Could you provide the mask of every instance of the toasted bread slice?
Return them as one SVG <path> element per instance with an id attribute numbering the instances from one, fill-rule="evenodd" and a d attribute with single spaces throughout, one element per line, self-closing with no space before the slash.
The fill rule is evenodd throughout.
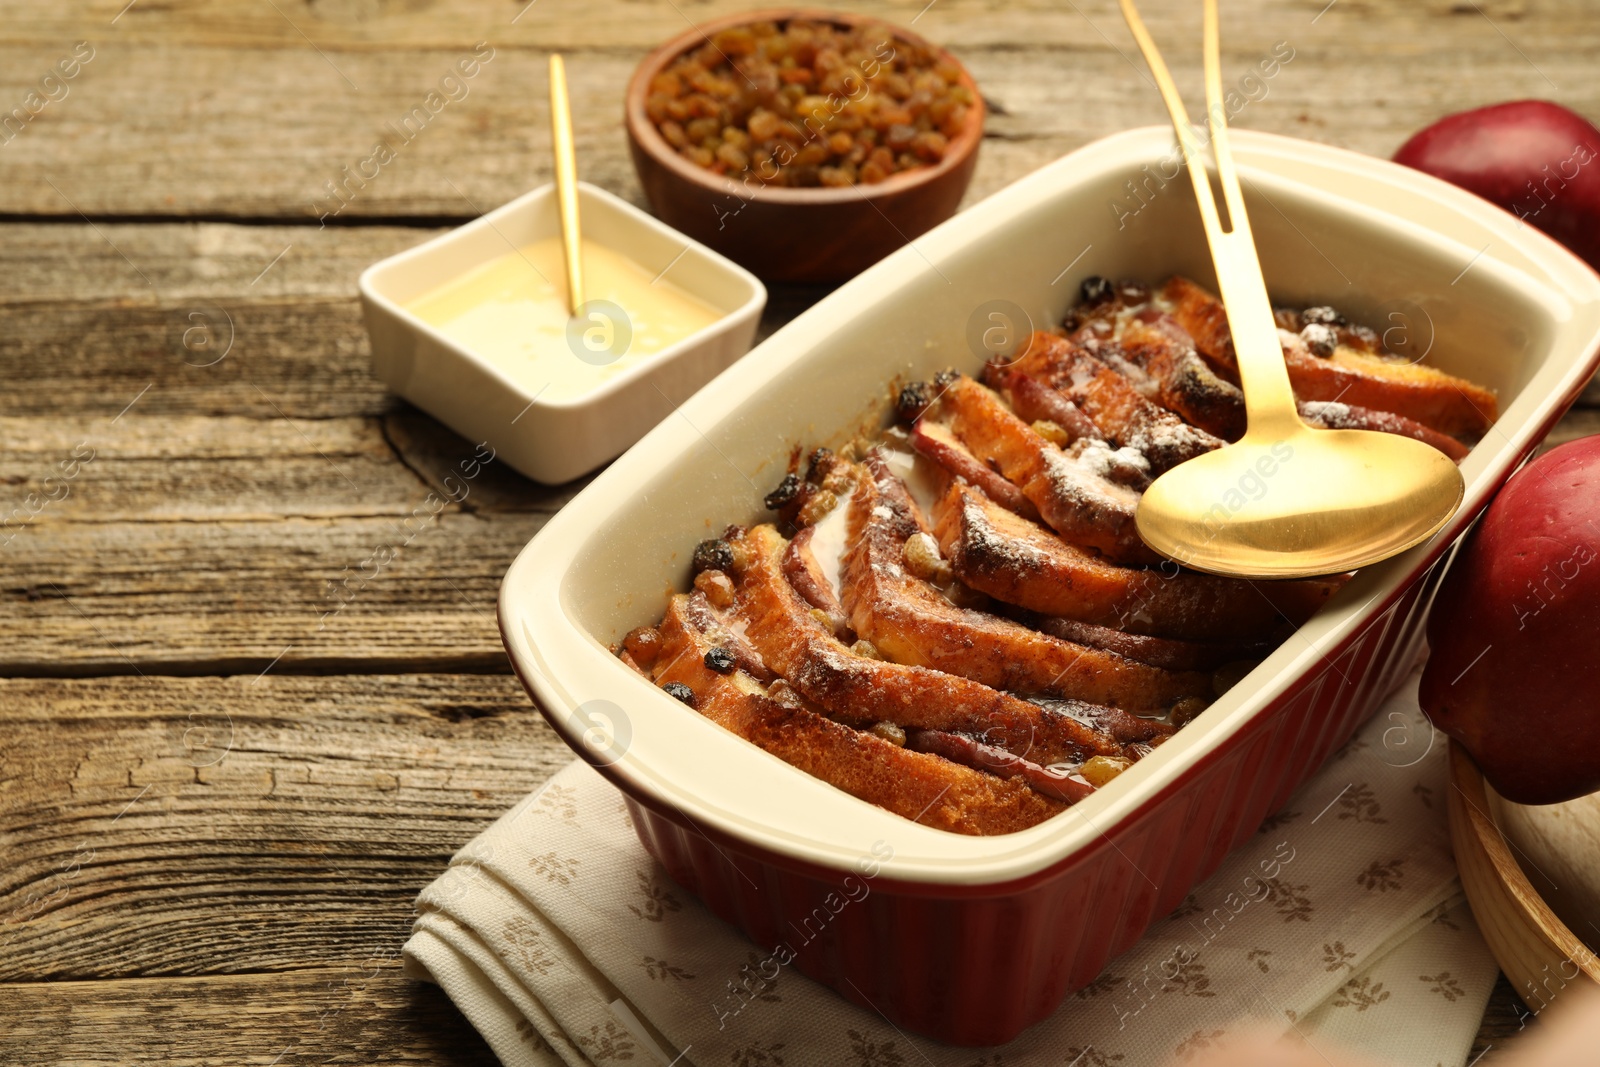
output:
<path id="1" fill-rule="evenodd" d="M 948 428 L 920 417 L 913 426 L 910 438 L 913 448 L 950 474 L 959 477 L 980 488 L 992 499 L 1013 511 L 1031 519 L 1038 519 L 1039 513 L 1018 487 L 1014 485 L 973 455 Z"/>
<path id="2" fill-rule="evenodd" d="M 1007 366 L 1008 378 L 1020 375 L 1035 380 L 1062 393 L 1100 429 L 1100 436 L 1117 447 L 1129 447 L 1143 454 L 1155 476 L 1187 460 L 1221 446 L 1222 440 L 1144 397 L 1132 383 L 1084 347 L 1064 337 L 1038 331 L 1033 335 L 1022 354 Z"/>
<path id="3" fill-rule="evenodd" d="M 1442 433 L 1406 417 L 1392 412 L 1374 410 L 1340 402 L 1305 400 L 1298 403 L 1299 414 L 1307 424 L 1317 428 L 1370 430 L 1410 437 L 1424 442 L 1437 449 L 1459 464 L 1469 453 L 1470 448 L 1456 438 Z"/>
<path id="4" fill-rule="evenodd" d="M 1095 550 L 1112 560 L 1128 563 L 1157 563 L 1161 559 L 1139 539 L 1134 521 L 1139 492 L 1114 481 L 1093 466 L 1066 453 L 1034 431 L 1009 410 L 995 393 L 966 376 L 959 376 L 945 388 L 936 409 L 957 436 L 980 459 L 992 464 L 1034 504 L 1044 521 L 1067 540 Z"/>
<path id="5" fill-rule="evenodd" d="M 943 731 L 915 730 L 907 734 L 907 747 L 920 752 L 932 753 L 958 764 L 979 769 L 1005 779 L 1019 780 L 1039 793 L 1068 804 L 1075 803 L 1093 792 L 1094 788 L 1087 780 L 1073 774 L 1070 769 L 1049 769 L 982 742 L 972 736 Z"/>
<path id="6" fill-rule="evenodd" d="M 996 505 L 970 486 L 955 482 L 935 507 L 936 535 L 957 576 L 969 586 L 1005 602 L 1038 612 L 1117 628 L 1132 633 L 1202 641 L 1223 633 L 1244 641 L 1264 640 L 1304 621 L 1342 584 L 1342 579 L 1257 583 L 1213 576 L 1175 568 L 1144 569 L 1115 566 Z"/>
<path id="7" fill-rule="evenodd" d="M 976 835 L 1004 834 L 1030 827 L 1062 811 L 1065 805 L 1020 781 L 973 769 L 937 755 L 905 749 L 881 738 L 831 720 L 798 703 L 775 700 L 757 680 L 741 670 L 721 675 L 705 665 L 705 656 L 719 640 L 698 627 L 705 614 L 689 603 L 692 598 L 680 595 L 671 599 L 662 625 L 663 651 L 655 680 L 659 685 L 676 682 L 691 689 L 695 709 L 712 721 L 792 765 L 856 797 L 914 821 L 948 831 Z"/>
<path id="8" fill-rule="evenodd" d="M 1074 763 L 1095 754 L 1124 754 L 1123 746 L 1108 734 L 967 678 L 917 666 L 904 665 L 857 654 L 841 644 L 783 578 L 780 561 L 787 544 L 773 527 L 762 524 L 735 540 L 736 599 L 732 615 L 767 665 L 787 679 L 797 692 L 835 717 L 866 724 L 885 721 L 909 728 L 938 729 L 978 734 L 986 741 L 1042 764 Z"/>
<path id="9" fill-rule="evenodd" d="M 1220 439 L 1232 441 L 1243 435 L 1246 424 L 1243 394 L 1237 385 L 1219 376 L 1196 351 L 1193 342 L 1170 316 L 1158 313 L 1148 318 L 1137 314 L 1128 320 L 1113 345 L 1119 356 L 1145 375 L 1146 392 L 1155 402 Z"/>
<path id="10" fill-rule="evenodd" d="M 907 571 L 903 548 L 910 537 L 929 531 L 908 492 L 877 454 L 870 454 L 849 505 L 842 600 L 855 630 L 894 661 L 933 668 L 1012 692 L 1057 695 L 1125 709 L 1164 711 L 1183 698 L 1213 696 L 1208 673 L 1167 671 L 1111 652 L 1061 640 L 999 616 L 955 606 L 934 586 Z M 1145 738 L 1166 732 L 1152 725 Z"/>
<path id="11" fill-rule="evenodd" d="M 687 596 L 679 609 L 686 622 L 706 637 L 709 642 L 731 654 L 740 669 L 765 685 L 773 681 L 778 677 L 764 662 L 755 648 L 723 614 L 713 607 L 703 593 L 696 591 Z M 658 654 L 657 665 L 665 663 Z"/>
<path id="12" fill-rule="evenodd" d="M 1492 391 L 1424 364 L 1393 361 L 1342 344 L 1328 358 L 1314 356 L 1303 344 L 1289 343 L 1283 349 L 1292 387 L 1300 400 L 1338 402 L 1398 414 L 1446 435 L 1478 439 L 1498 417 L 1498 403 Z M 1163 288 L 1163 297 L 1170 303 L 1172 317 L 1193 337 L 1197 348 L 1225 373 L 1237 378 L 1237 368 L 1224 308 L 1213 295 L 1191 281 L 1175 275 Z"/>
<path id="13" fill-rule="evenodd" d="M 1046 634 L 1092 647 L 1113 651 L 1130 659 L 1175 671 L 1212 671 L 1221 666 L 1243 660 L 1263 658 L 1270 650 L 1270 641 L 1214 640 L 1185 640 L 1129 633 L 1093 623 L 1057 616 L 1019 610 L 1015 616 L 1023 623 Z"/>
<path id="14" fill-rule="evenodd" d="M 1166 408 L 1228 441 L 1241 437 L 1247 421 L 1242 390 L 1217 376 L 1196 352 L 1169 316 L 1143 312 L 1128 321 L 1117 341 L 1117 356 L 1106 355 L 1107 364 L 1131 376 L 1143 376 L 1134 384 Z M 1394 412 L 1375 410 L 1341 402 L 1298 400 L 1299 415 L 1315 428 L 1372 430 L 1420 439 L 1458 462 L 1470 451 L 1461 441 Z"/>
<path id="15" fill-rule="evenodd" d="M 806 526 L 797 531 L 785 550 L 782 561 L 782 572 L 789 583 L 815 612 L 821 612 L 828 622 L 834 634 L 842 640 L 853 641 L 847 616 L 834 590 L 812 550 L 812 541 L 816 526 Z"/>
<path id="16" fill-rule="evenodd" d="M 1036 379 L 1014 372 L 1008 363 L 993 361 L 985 365 L 983 382 L 1004 394 L 1015 412 L 1025 421 L 1031 423 L 1043 420 L 1056 423 L 1064 431 L 1069 441 L 1081 438 L 1102 438 L 1102 431 L 1073 401 L 1060 391 Z"/>

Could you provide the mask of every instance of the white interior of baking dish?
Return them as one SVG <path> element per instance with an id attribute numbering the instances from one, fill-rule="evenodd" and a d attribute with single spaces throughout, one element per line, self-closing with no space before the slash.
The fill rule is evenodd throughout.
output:
<path id="1" fill-rule="evenodd" d="M 967 341 L 970 315 L 987 300 L 1012 300 L 1042 324 L 1058 321 L 1089 273 L 1155 283 L 1176 272 L 1210 285 L 1214 279 L 1191 191 L 1183 178 L 1170 183 L 1129 219 L 1112 205 L 1136 205 L 1125 184 L 1171 152 L 1171 130 L 1149 127 L 1090 144 L 966 211 L 837 290 L 716 379 L 600 476 L 529 544 L 506 575 L 499 608 L 510 653 L 559 729 L 576 748 L 598 739 L 615 773 L 685 815 L 796 858 L 846 869 L 880 841 L 894 848 L 887 876 L 929 882 L 984 883 L 1020 877 L 1057 861 L 1133 811 L 1150 793 L 1179 776 L 1377 611 L 1383 596 L 1421 569 L 1464 525 L 1463 517 L 1430 542 L 1362 573 L 1330 605 L 1198 719 L 1099 794 L 1042 825 L 1004 837 L 968 838 L 923 827 L 850 797 L 722 730 L 638 677 L 607 651 L 630 627 L 658 620 L 668 591 L 685 588 L 692 546 L 730 523 L 763 521 L 759 497 L 777 482 L 794 445 L 838 444 L 857 428 L 893 378 L 921 378 L 949 365 L 974 373 L 981 362 Z M 1239 131 L 1233 141 L 1272 298 L 1286 304 L 1330 304 L 1382 330 L 1395 308 L 1423 309 L 1435 334 L 1428 361 L 1498 390 L 1503 417 L 1465 463 L 1466 515 L 1476 511 L 1562 396 L 1577 390 L 1600 340 L 1600 279 L 1558 246 L 1482 200 L 1393 164 L 1310 143 Z"/>

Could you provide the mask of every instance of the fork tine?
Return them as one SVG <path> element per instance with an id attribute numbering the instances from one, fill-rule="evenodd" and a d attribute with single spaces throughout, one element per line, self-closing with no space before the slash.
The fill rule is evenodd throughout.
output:
<path id="1" fill-rule="evenodd" d="M 1197 142 L 1184 103 L 1160 52 L 1144 24 L 1134 0 L 1119 0 L 1122 12 L 1154 77 L 1171 120 L 1196 194 L 1202 220 L 1209 241 L 1215 248 L 1217 236 L 1224 234 L 1203 156 L 1203 148 Z"/>
<path id="2" fill-rule="evenodd" d="M 1205 0 L 1203 40 L 1204 70 L 1207 115 L 1213 153 L 1229 217 L 1227 232 L 1243 230 L 1248 236 L 1250 229 L 1229 143 L 1226 113 L 1223 101 L 1220 64 L 1220 37 L 1218 0 Z"/>
<path id="3" fill-rule="evenodd" d="M 1296 410 L 1271 307 L 1229 144 L 1221 87 L 1220 62 L 1220 34 L 1217 0 L 1204 0 L 1204 58 L 1208 120 L 1212 145 L 1229 217 L 1228 230 L 1223 229 L 1202 152 L 1171 74 L 1140 16 L 1134 0 L 1119 0 L 1122 12 L 1156 80 L 1173 125 L 1190 174 L 1233 341 L 1245 395 L 1249 431 L 1269 432 L 1272 426 L 1288 431 L 1303 427 Z"/>

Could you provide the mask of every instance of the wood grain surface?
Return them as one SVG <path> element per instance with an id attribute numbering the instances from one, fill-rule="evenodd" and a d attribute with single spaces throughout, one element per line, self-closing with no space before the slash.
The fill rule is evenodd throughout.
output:
<path id="1" fill-rule="evenodd" d="M 94 55 L 23 128 L 0 140 L 0 778 L 0 1062 L 24 1064 L 494 1063 L 492 1055 L 439 992 L 397 973 L 413 896 L 460 846 L 569 756 L 509 676 L 492 617 L 498 579 L 515 553 L 581 485 L 545 489 L 491 463 L 463 501 L 422 522 L 416 510 L 470 444 L 394 398 L 372 376 L 355 281 L 362 268 L 548 180 L 548 128 L 541 87 L 548 52 L 567 52 L 583 177 L 640 204 L 621 126 L 621 85 L 645 50 L 691 23 L 755 5 L 722 0 L 134 0 L 54 4 L 0 0 L 0 117 L 17 107 L 84 41 Z M 1387 156 L 1414 129 L 1449 111 L 1508 98 L 1543 96 L 1600 116 L 1600 14 L 1588 0 L 1226 0 L 1224 68 L 1239 73 L 1282 40 L 1296 55 L 1235 122 Z M 969 203 L 1101 134 L 1165 121 L 1110 0 L 888 0 L 840 5 L 909 25 L 958 54 L 994 106 Z M 327 191 L 480 43 L 494 54 L 378 175 L 335 202 Z M 1194 5 L 1155 0 L 1141 5 L 1185 86 L 1199 83 Z M 1528 1019 L 1502 980 L 1472 1052 L 1489 1064 L 1515 1044 Z M 775 289 L 762 330 L 769 334 L 822 292 Z M 1600 431 L 1600 396 L 1590 396 L 1551 440 Z M 24 505 L 72 456 L 93 453 L 33 516 Z M 382 574 L 352 583 L 351 573 L 384 544 L 401 548 Z"/>

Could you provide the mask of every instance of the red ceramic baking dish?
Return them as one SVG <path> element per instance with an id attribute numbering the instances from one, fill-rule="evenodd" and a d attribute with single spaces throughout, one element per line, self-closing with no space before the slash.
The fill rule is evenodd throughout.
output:
<path id="1" fill-rule="evenodd" d="M 982 333 L 998 310 L 1043 324 L 1058 320 L 1089 273 L 1154 283 L 1175 272 L 1214 281 L 1192 194 L 1183 180 L 1160 183 L 1172 149 L 1170 129 L 1132 130 L 1085 147 L 957 216 L 840 288 L 705 387 L 578 495 L 522 552 L 504 579 L 498 611 L 506 648 L 532 698 L 557 731 L 624 793 L 641 840 L 674 879 L 765 949 L 788 943 L 801 970 L 906 1029 L 957 1044 L 1000 1044 L 1051 1012 L 1171 909 L 1337 748 L 1416 662 L 1429 603 L 1455 541 L 1569 405 L 1600 362 L 1600 278 L 1555 243 L 1481 200 L 1414 171 L 1326 146 L 1239 131 L 1234 145 L 1270 290 L 1282 304 L 1333 304 L 1362 323 L 1411 331 L 1407 345 L 1440 367 L 1497 389 L 1504 415 L 1464 462 L 1465 506 L 1435 539 L 1359 574 L 1336 599 L 1183 731 L 1088 800 L 1025 832 L 977 839 L 926 828 L 854 799 L 724 731 L 638 677 L 607 651 L 629 628 L 658 620 L 669 588 L 686 586 L 692 545 L 729 523 L 761 520 L 760 496 L 778 480 L 794 445 L 839 444 L 881 412 L 888 381 L 980 366 Z"/>

